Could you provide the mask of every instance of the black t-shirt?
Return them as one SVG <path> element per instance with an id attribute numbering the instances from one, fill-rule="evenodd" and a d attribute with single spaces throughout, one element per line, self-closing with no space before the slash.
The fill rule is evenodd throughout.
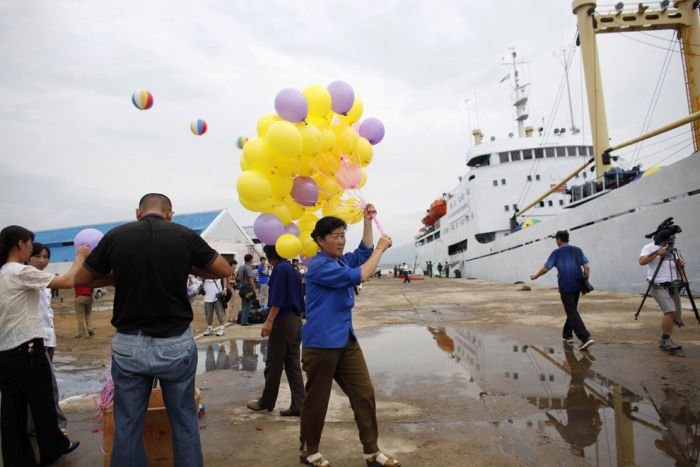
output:
<path id="1" fill-rule="evenodd" d="M 205 268 L 219 255 L 195 232 L 181 225 L 173 223 L 157 215 L 148 215 L 138 221 L 119 226 L 108 232 L 85 261 L 85 266 L 94 273 L 102 275 L 113 272 L 115 289 L 114 308 L 112 322 L 119 332 L 140 330 L 144 333 L 156 337 L 170 337 L 182 334 L 192 321 L 193 314 L 187 293 L 187 279 L 192 267 Z"/>

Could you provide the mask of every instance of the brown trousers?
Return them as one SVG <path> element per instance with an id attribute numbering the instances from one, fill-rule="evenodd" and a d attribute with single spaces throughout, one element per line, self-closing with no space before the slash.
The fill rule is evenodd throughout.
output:
<path id="1" fill-rule="evenodd" d="M 75 311 L 78 327 L 78 334 L 86 338 L 93 330 L 91 317 L 93 301 L 92 296 L 76 296 L 74 300 Z"/>
<path id="2" fill-rule="evenodd" d="M 300 411 L 303 405 L 304 397 L 304 385 L 300 365 L 301 323 L 300 317 L 292 312 L 275 320 L 269 337 L 264 374 L 265 378 L 265 386 L 259 402 L 260 406 L 270 410 L 274 408 L 277 400 L 282 371 L 285 370 L 291 393 L 291 403 L 289 408 L 294 411 Z"/>
<path id="3" fill-rule="evenodd" d="M 361 348 L 352 337 L 346 347 L 337 349 L 315 348 L 304 347 L 302 351 L 302 367 L 307 377 L 305 401 L 301 413 L 301 450 L 308 455 L 318 452 L 329 401 L 333 379 L 349 398 L 365 455 L 378 452 L 378 431 L 374 390 Z"/>

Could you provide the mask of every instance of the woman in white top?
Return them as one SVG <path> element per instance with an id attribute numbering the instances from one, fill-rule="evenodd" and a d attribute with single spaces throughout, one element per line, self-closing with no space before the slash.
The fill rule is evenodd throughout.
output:
<path id="1" fill-rule="evenodd" d="M 51 289 L 46 288 L 41 291 L 38 310 L 40 319 L 48 337 L 44 339 L 44 344 L 51 362 L 53 395 L 54 396 L 59 428 L 63 430 L 67 429 L 67 419 L 60 408 L 59 401 L 60 400 L 53 362 L 54 351 L 57 344 L 56 336 L 53 323 L 54 313 L 51 307 Z M 31 255 L 28 261 L 28 265 L 32 266 L 41 271 L 42 271 L 48 266 L 51 255 L 50 249 L 42 243 L 34 242 Z M 33 433 L 35 428 L 30 418 L 29 423 L 29 433 Z"/>
<path id="2" fill-rule="evenodd" d="M 78 250 L 72 268 L 64 275 L 58 277 L 25 264 L 32 253 L 34 234 L 21 226 L 9 226 L 0 231 L 0 391 L 2 395 L 0 410 L 0 430 L 2 434 L 2 454 L 4 467 L 17 467 L 32 466 L 37 464 L 26 430 L 27 424 L 27 407 L 31 408 L 39 450 L 39 463 L 47 464 L 72 451 L 79 445 L 78 441 L 72 442 L 59 430 L 51 381 L 51 367 L 43 340 L 48 337 L 37 311 L 41 294 L 46 287 L 68 289 L 73 287 L 75 274 L 89 252 L 86 246 Z"/>

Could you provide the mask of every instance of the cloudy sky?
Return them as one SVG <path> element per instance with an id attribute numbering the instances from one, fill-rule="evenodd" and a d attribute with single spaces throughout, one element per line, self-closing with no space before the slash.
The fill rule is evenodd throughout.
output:
<path id="1" fill-rule="evenodd" d="M 510 69 L 502 64 L 513 46 L 521 59 L 523 79 L 530 83 L 532 124 L 554 121 L 556 126 L 569 127 L 567 101 L 552 111 L 564 71 L 555 52 L 573 45 L 577 25 L 568 0 L 441 1 L 270 1 L 204 0 L 197 2 L 163 1 L 1 0 L 0 9 L 0 225 L 19 224 L 37 230 L 132 218 L 137 199 L 145 192 L 159 191 L 170 195 L 178 213 L 228 208 L 242 225 L 251 225 L 256 215 L 238 205 L 235 184 L 240 171 L 236 137 L 254 134 L 258 117 L 273 110 L 274 96 L 283 88 L 346 80 L 365 103 L 365 116 L 383 120 L 387 137 L 376 149 L 364 194 L 377 205 L 382 223 L 398 244 L 411 241 L 430 202 L 457 184 L 457 176 L 465 171 L 465 153 L 471 146 L 470 130 L 478 124 L 488 137 L 504 138 L 513 130 L 510 81 L 498 84 Z M 599 40 L 611 138 L 618 142 L 640 133 L 672 38 L 670 31 L 629 37 L 603 37 Z M 675 47 L 650 124 L 650 129 L 687 114 L 679 56 Z M 571 83 L 576 124 L 587 128 L 578 55 L 572 60 Z M 131 93 L 144 87 L 153 93 L 156 105 L 148 111 L 137 111 L 130 102 Z M 210 127 L 201 138 L 190 134 L 189 121 L 203 117 Z M 667 157 L 650 150 L 642 162 L 648 167 Z M 673 143 L 690 139 L 686 127 Z"/>

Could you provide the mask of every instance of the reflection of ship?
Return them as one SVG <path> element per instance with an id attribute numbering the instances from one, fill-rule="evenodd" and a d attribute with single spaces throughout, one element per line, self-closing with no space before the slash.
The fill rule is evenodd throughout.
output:
<path id="1" fill-rule="evenodd" d="M 475 145 L 467 154 L 467 170 L 456 187 L 443 195 L 448 211 L 438 220 L 429 212 L 415 241 L 418 266 L 423 267 L 429 259 L 435 264 L 447 261 L 464 277 L 513 282 L 527 277 L 537 265 L 541 265 L 555 244 L 548 238 L 557 230 L 573 230 L 572 241 L 583 249 L 594 264 L 605 264 L 594 271 L 598 289 L 631 292 L 645 289 L 644 274 L 636 261 L 646 233 L 653 231 L 663 219 L 672 216 L 685 229 L 677 245 L 687 251 L 700 251 L 700 219 L 697 195 L 700 191 L 700 157 L 697 152 L 651 175 L 642 177 L 638 167 L 626 170 L 614 167 L 619 149 L 638 142 L 634 140 L 610 148 L 595 37 L 596 33 L 628 32 L 662 29 L 677 29 L 680 42 L 691 111 L 696 112 L 688 118 L 673 124 L 679 127 L 700 116 L 700 23 L 694 1 L 682 0 L 656 8 L 634 5 L 634 10 L 621 9 L 610 13 L 598 12 L 594 0 L 574 0 L 574 9 L 579 19 L 578 29 L 586 81 L 593 145 L 572 124 L 570 129 L 545 127 L 536 129 L 527 126 L 527 84 L 520 84 L 513 52 L 514 103 L 519 134 L 508 139 L 483 142 L 482 130 L 474 130 Z M 700 143 L 700 124 L 694 121 L 690 135 L 697 151 Z M 687 270 L 691 282 L 700 278 L 700 263 L 694 261 Z M 555 284 L 555 275 L 544 276 L 545 283 Z M 586 170 L 593 161 L 597 176 Z M 690 144 L 681 150 L 691 153 Z"/>
<path id="2" fill-rule="evenodd" d="M 463 329 L 430 327 L 429 331 L 439 347 L 461 364 L 470 375 L 469 381 L 477 384 L 483 393 L 516 395 L 521 397 L 540 410 L 537 414 L 512 421 L 519 429 L 531 429 L 542 435 L 559 436 L 571 447 L 573 452 L 598 465 L 668 465 L 669 457 L 682 465 L 695 465 L 698 460 L 698 448 L 700 441 L 698 414 L 687 413 L 675 415 L 662 405 L 658 407 L 651 399 L 638 396 L 631 390 L 594 370 L 594 362 L 566 347 L 558 349 L 523 344 L 503 336 Z"/>

